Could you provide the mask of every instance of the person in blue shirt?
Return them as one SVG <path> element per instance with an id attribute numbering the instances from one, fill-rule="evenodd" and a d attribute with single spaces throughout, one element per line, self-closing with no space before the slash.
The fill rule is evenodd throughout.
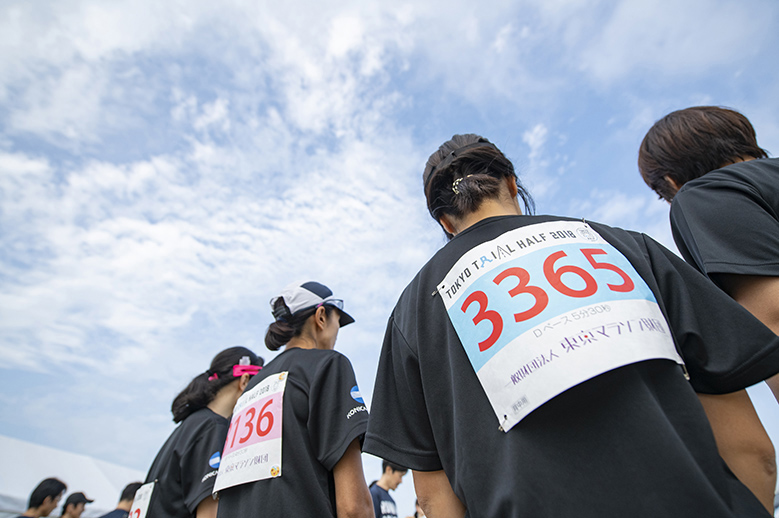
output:
<path id="1" fill-rule="evenodd" d="M 132 507 L 135 495 L 138 489 L 142 486 L 142 482 L 134 482 L 127 485 L 123 490 L 120 497 L 120 500 L 117 505 L 116 509 L 100 517 L 101 518 L 127 518 Z"/>
<path id="2" fill-rule="evenodd" d="M 389 491 L 394 490 L 401 484 L 403 478 L 407 472 L 406 468 L 389 462 L 385 460 L 382 464 L 382 468 L 383 472 L 379 480 L 375 482 L 371 485 L 370 490 L 376 518 L 398 518 L 397 511 L 394 499 L 389 495 Z"/>

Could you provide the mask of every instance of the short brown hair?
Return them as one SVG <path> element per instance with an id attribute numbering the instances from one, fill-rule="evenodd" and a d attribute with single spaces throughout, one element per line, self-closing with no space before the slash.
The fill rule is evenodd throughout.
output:
<path id="1" fill-rule="evenodd" d="M 647 133 L 639 147 L 638 168 L 645 182 L 663 199 L 670 202 L 676 193 L 665 177 L 671 178 L 678 186 L 736 161 L 754 158 L 767 158 L 767 152 L 758 146 L 754 128 L 747 118 L 736 110 L 713 106 L 698 106 L 672 112 L 656 122 Z"/>

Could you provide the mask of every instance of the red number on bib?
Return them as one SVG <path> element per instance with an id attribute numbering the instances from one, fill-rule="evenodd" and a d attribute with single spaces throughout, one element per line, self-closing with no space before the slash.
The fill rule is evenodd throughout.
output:
<path id="1" fill-rule="evenodd" d="M 231 423 L 231 427 L 233 430 L 233 436 L 230 448 L 233 448 L 239 425 L 240 425 L 240 415 L 239 415 L 236 420 L 234 427 Z"/>
<path id="2" fill-rule="evenodd" d="M 251 420 L 255 417 L 256 411 L 254 407 L 250 407 L 246 413 L 247 419 L 245 425 L 248 429 L 247 434 L 239 439 L 239 444 L 246 442 L 250 437 L 253 431 L 254 431 L 254 427 Z M 251 414 L 251 416 L 248 415 Z"/>
<path id="3" fill-rule="evenodd" d="M 591 275 L 581 268 L 573 265 L 568 265 L 562 266 L 556 270 L 554 268 L 554 263 L 559 259 L 568 255 L 563 251 L 559 251 L 550 255 L 544 262 L 543 268 L 544 274 L 551 285 L 560 293 L 571 297 L 582 298 L 589 297 L 597 292 L 597 283 Z M 561 278 L 564 273 L 573 273 L 583 279 L 585 283 L 585 287 L 580 290 L 575 290 L 567 286 L 562 282 Z"/>
<path id="4" fill-rule="evenodd" d="M 139 518 L 141 513 L 140 509 L 136 509 L 134 513 L 133 513 L 135 518 Z"/>
<path id="5" fill-rule="evenodd" d="M 262 437 L 268 434 L 271 430 L 273 426 L 274 422 L 274 417 L 271 411 L 265 412 L 267 408 L 273 401 L 272 398 L 265 403 L 261 409 L 259 414 L 257 423 L 256 430 L 258 436 Z M 266 428 L 262 428 L 262 423 L 266 418 L 268 424 Z"/>
<path id="6" fill-rule="evenodd" d="M 598 292 L 598 284 L 594 277 L 584 269 L 574 265 L 563 265 L 555 270 L 555 262 L 568 255 L 561 250 L 550 254 L 543 263 L 543 272 L 547 280 L 556 291 L 569 297 L 582 298 L 590 297 Z M 519 267 L 510 267 L 498 274 L 492 281 L 499 286 L 506 278 L 513 277 L 518 280 L 517 285 L 507 292 L 512 298 L 521 294 L 528 294 L 534 297 L 535 302 L 531 308 L 513 315 L 517 323 L 536 317 L 545 310 L 549 302 L 549 296 L 541 287 L 530 285 L 530 275 L 527 270 Z M 479 309 L 473 320 L 475 326 L 487 319 L 492 325 L 492 332 L 487 339 L 479 343 L 479 350 L 483 352 L 495 344 L 500 337 L 503 329 L 503 321 L 500 313 L 488 309 L 488 296 L 482 291 L 474 291 L 463 302 L 461 309 L 464 314 L 473 302 L 477 302 Z M 630 276 L 617 266 L 610 263 L 597 261 L 594 256 L 608 253 L 601 249 L 589 248 L 580 250 L 594 269 L 604 269 L 617 273 L 623 280 L 622 284 L 606 284 L 611 291 L 627 293 L 636 288 Z M 566 273 L 575 274 L 584 281 L 585 285 L 582 289 L 574 289 L 563 283 L 562 276 Z M 266 434 L 272 426 L 273 414 L 267 413 L 270 423 L 262 435 Z M 256 433 L 260 434 L 259 421 Z M 261 412 L 265 411 L 266 405 Z"/>
<path id="7" fill-rule="evenodd" d="M 493 282 L 498 285 L 508 277 L 514 277 L 518 279 L 518 285 L 507 292 L 512 297 L 524 293 L 532 295 L 535 300 L 535 304 L 528 310 L 514 314 L 515 322 L 521 322 L 534 317 L 539 314 L 547 307 L 549 300 L 548 296 L 542 288 L 528 284 L 530 279 L 529 273 L 524 269 L 517 267 L 513 267 L 505 270 L 495 277 Z"/>
<path id="8" fill-rule="evenodd" d="M 601 249 L 581 249 L 582 252 L 594 269 L 606 269 L 615 272 L 625 281 L 619 285 L 607 284 L 610 290 L 617 292 L 631 292 L 634 288 L 634 283 L 630 277 L 622 270 L 616 266 L 609 263 L 597 262 L 593 256 L 607 253 Z"/>
<path id="9" fill-rule="evenodd" d="M 465 313 L 470 305 L 474 302 L 478 303 L 479 307 L 479 311 L 473 319 L 474 324 L 477 325 L 484 320 L 489 320 L 492 325 L 493 330 L 489 337 L 485 340 L 479 343 L 479 350 L 483 352 L 491 347 L 497 341 L 501 334 L 503 329 L 503 322 L 500 314 L 492 310 L 486 310 L 488 302 L 487 295 L 481 291 L 475 291 L 468 296 L 461 307 L 462 311 Z"/>

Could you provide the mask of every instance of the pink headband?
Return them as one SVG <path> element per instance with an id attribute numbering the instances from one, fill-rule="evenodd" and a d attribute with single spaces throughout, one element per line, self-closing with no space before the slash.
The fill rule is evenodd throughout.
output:
<path id="1" fill-rule="evenodd" d="M 242 356 L 237 364 L 233 366 L 233 377 L 239 377 L 245 374 L 255 375 L 263 368 L 259 366 L 252 365 L 249 356 Z M 219 379 L 218 373 L 214 372 L 208 378 L 209 381 Z"/>
<path id="2" fill-rule="evenodd" d="M 259 366 L 249 365 L 233 365 L 233 377 L 240 377 L 242 374 L 247 373 L 251 375 L 255 375 L 263 368 Z"/>

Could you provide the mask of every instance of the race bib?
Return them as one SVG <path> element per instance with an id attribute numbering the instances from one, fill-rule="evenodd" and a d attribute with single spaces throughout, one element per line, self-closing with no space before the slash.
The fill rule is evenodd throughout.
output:
<path id="1" fill-rule="evenodd" d="M 235 406 L 213 491 L 215 493 L 225 488 L 259 480 L 281 476 L 282 458 L 282 420 L 283 400 L 288 372 L 285 371 L 268 377 L 240 397 Z"/>
<path id="2" fill-rule="evenodd" d="M 510 231 L 467 252 L 451 269 L 437 288 L 453 325 L 504 432 L 552 398 L 577 384 L 624 365 L 651 359 L 669 359 L 683 365 L 672 339 L 669 328 L 652 292 L 625 257 L 584 222 L 557 221 L 538 224 Z"/>
<path id="3" fill-rule="evenodd" d="M 128 518 L 146 518 L 152 495 L 156 481 L 152 481 L 139 487 L 135 494 L 135 495 Z"/>

